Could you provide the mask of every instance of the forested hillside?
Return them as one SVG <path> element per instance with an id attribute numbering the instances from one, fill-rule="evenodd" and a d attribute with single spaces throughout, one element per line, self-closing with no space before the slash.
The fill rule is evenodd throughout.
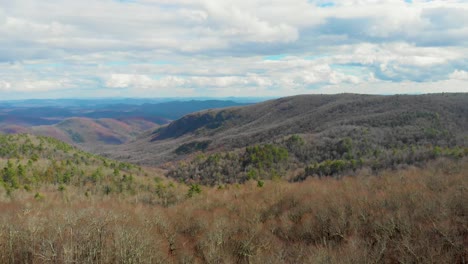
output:
<path id="1" fill-rule="evenodd" d="M 177 160 L 183 160 L 179 163 L 165 165 L 170 171 L 167 175 L 182 181 L 217 185 L 227 183 L 243 182 L 249 179 L 285 178 L 292 181 L 303 180 L 309 176 L 337 176 L 355 173 L 360 170 L 369 170 L 373 172 L 388 168 L 394 169 L 410 165 L 421 165 L 430 160 L 443 156 L 458 159 L 468 154 L 468 94 L 406 95 L 380 96 L 343 94 L 339 95 L 308 95 L 289 97 L 248 106 L 206 111 L 190 114 L 163 127 L 134 142 L 112 150 L 105 154 L 114 158 L 144 164 L 156 165 Z"/>
<path id="2" fill-rule="evenodd" d="M 468 234 L 467 212 L 468 159 L 459 160 L 441 159 L 428 163 L 424 169 L 412 167 L 397 171 L 383 171 L 376 177 L 365 173 L 337 180 L 332 178 L 312 179 L 297 183 L 274 180 L 261 183 L 250 181 L 242 185 L 227 185 L 220 188 L 193 185 L 189 188 L 153 181 L 150 191 L 143 193 L 141 188 L 134 194 L 83 194 L 82 188 L 68 187 L 58 191 L 56 187 L 42 188 L 40 193 L 17 190 L 10 194 L 0 192 L 0 263 L 7 263 L 338 263 L 465 263 L 468 256 L 466 241 Z M 155 198 L 169 203 L 153 203 L 150 197 Z"/>
<path id="3" fill-rule="evenodd" d="M 22 134 L 18 135 L 6 135 L 0 134 L 0 184 L 9 196 L 13 196 L 24 191 L 40 199 L 43 192 L 57 191 L 61 192 L 68 189 L 79 196 L 85 196 L 132 195 L 146 193 L 151 193 L 155 191 L 154 182 L 163 182 L 160 174 L 148 169 L 144 169 L 135 165 L 111 160 L 87 153 L 53 138 Z M 159 198 L 154 194 L 155 199 Z"/>

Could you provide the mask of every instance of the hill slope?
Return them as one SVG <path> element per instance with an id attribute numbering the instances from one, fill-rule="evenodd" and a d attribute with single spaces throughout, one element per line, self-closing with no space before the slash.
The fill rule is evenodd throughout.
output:
<path id="1" fill-rule="evenodd" d="M 29 199 L 31 195 L 19 192 L 13 201 L 0 201 L 0 263 L 97 263 L 322 263 L 339 264 L 372 263 L 465 263 L 468 252 L 466 246 L 467 230 L 468 162 L 455 162 L 444 160 L 431 164 L 425 169 L 413 168 L 396 172 L 387 172 L 379 177 L 358 176 L 347 177 L 342 180 L 314 179 L 299 183 L 288 183 L 281 181 L 267 181 L 261 189 L 255 182 L 222 188 L 201 187 L 201 192 L 168 207 L 148 205 L 148 198 L 112 196 L 100 198 L 93 195 L 75 195 L 68 189 L 56 195 L 45 191 L 43 199 Z M 167 190 L 183 191 L 169 185 L 164 188 L 150 189 L 153 196 L 159 195 L 170 201 Z"/>
<path id="2" fill-rule="evenodd" d="M 388 146 L 397 144 L 427 143 L 444 146 L 449 145 L 466 144 L 466 132 L 468 128 L 468 94 L 405 95 L 385 96 L 343 94 L 341 95 L 304 95 L 284 98 L 248 106 L 204 111 L 187 115 L 130 144 L 121 147 L 106 154 L 116 158 L 146 164 L 160 164 L 171 160 L 184 159 L 186 155 L 198 150 L 211 151 L 227 151 L 255 144 L 272 142 L 293 134 L 303 134 L 315 142 L 328 138 L 358 137 L 365 132 L 376 144 Z M 179 148 L 186 146 L 187 151 L 175 151 Z"/>
<path id="3" fill-rule="evenodd" d="M 8 125 L 0 128 L 0 132 L 11 134 L 15 134 L 26 133 L 51 137 L 70 143 L 76 144 L 86 149 L 96 147 L 107 144 L 121 144 L 133 140 L 144 131 L 158 127 L 158 125 L 150 121 L 138 118 L 115 119 L 107 118 L 94 119 L 78 117 L 66 119 L 59 123 L 52 125 L 45 125 L 28 127 L 15 125 Z"/>
<path id="4" fill-rule="evenodd" d="M 143 119 L 133 118 L 117 120 L 118 119 L 103 118 L 99 119 L 79 118 L 71 118 L 53 126 L 67 135 L 68 139 L 65 141 L 75 143 L 88 143 L 88 145 L 101 143 L 102 144 L 120 144 L 131 140 L 144 131 L 157 127 L 157 125 Z M 42 129 L 48 127 L 34 127 L 33 131 L 38 134 L 47 135 L 47 132 Z"/>
<path id="5" fill-rule="evenodd" d="M 53 186 L 63 188 L 72 186 L 85 192 L 97 194 L 108 194 L 115 191 L 122 192 L 136 188 L 142 181 L 144 172 L 140 167 L 130 164 L 109 160 L 80 150 L 63 142 L 50 137 L 35 136 L 26 134 L 8 135 L 0 134 L 0 180 L 0 187 L 4 187 L 8 194 L 18 189 L 33 190 L 38 191 L 47 186 Z M 135 176 L 140 176 L 136 180 Z"/>

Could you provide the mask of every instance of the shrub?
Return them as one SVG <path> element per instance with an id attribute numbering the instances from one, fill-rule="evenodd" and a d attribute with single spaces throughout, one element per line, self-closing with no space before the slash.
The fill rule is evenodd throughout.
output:
<path id="1" fill-rule="evenodd" d="M 200 194 L 202 191 L 201 186 L 198 184 L 191 184 L 187 193 L 188 198 L 189 197 L 192 197 L 197 194 Z"/>

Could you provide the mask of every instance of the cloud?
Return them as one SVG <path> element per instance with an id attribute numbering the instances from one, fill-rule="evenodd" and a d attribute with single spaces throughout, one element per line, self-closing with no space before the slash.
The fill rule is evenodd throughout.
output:
<path id="1" fill-rule="evenodd" d="M 468 80 L 468 71 L 460 70 L 456 70 L 451 74 L 450 75 L 450 79 L 463 80 Z M 468 88 L 467 89 L 468 91 Z"/>
<path id="2" fill-rule="evenodd" d="M 64 87 L 68 88 L 72 87 L 70 80 L 62 80 L 23 80 L 16 82 L 11 82 L 0 80 L 0 91 L 5 92 L 22 92 L 20 93 L 29 92 L 46 92 L 56 90 L 60 90 L 64 89 Z"/>
<path id="3" fill-rule="evenodd" d="M 318 85 L 349 83 L 357 83 L 361 82 L 361 78 L 332 68 L 326 64 L 318 64 L 310 61 L 292 58 L 287 61 L 280 61 L 272 63 L 267 61 L 253 63 L 249 66 L 245 66 L 247 59 L 240 67 L 236 64 L 227 66 L 221 71 L 206 71 L 202 68 L 212 66 L 201 62 L 198 63 L 195 71 L 191 72 L 187 69 L 184 70 L 179 68 L 180 72 L 174 72 L 175 75 L 170 75 L 154 78 L 149 75 L 154 68 L 148 67 L 147 71 L 148 75 L 134 74 L 111 74 L 103 77 L 103 81 L 108 88 L 131 88 L 135 90 L 147 90 L 163 92 L 178 88 L 189 89 L 194 89 L 205 95 L 217 95 L 221 94 L 225 95 L 231 90 L 242 91 L 242 89 L 257 88 L 263 91 L 268 90 L 276 92 L 280 92 L 285 89 L 289 90 L 306 89 L 314 89 Z M 245 73 L 246 69 L 250 71 Z"/>
<path id="4" fill-rule="evenodd" d="M 165 95 L 277 95 L 307 92 L 337 91 L 337 87 L 352 87 L 357 92 L 366 92 L 369 85 L 389 87 L 404 83 L 408 92 L 423 90 L 420 85 L 456 81 L 468 81 L 465 77 L 468 68 L 468 2 L 452 0 L 415 1 L 387 0 L 383 1 L 367 0 L 333 1 L 315 0 L 255 0 L 139 0 L 125 1 L 19 0 L 12 1 L 0 0 L 0 96 L 5 98 L 17 91 L 27 96 L 44 96 L 48 90 L 58 96 L 62 89 L 65 96 L 87 96 L 125 93 L 129 96 L 144 96 L 153 90 Z"/>
<path id="5" fill-rule="evenodd" d="M 153 82 L 153 80 L 147 76 L 143 75 L 121 74 L 111 74 L 109 78 L 107 79 L 105 83 L 106 87 L 113 88 L 126 88 L 135 86 L 144 88 L 147 87 L 151 86 Z"/>

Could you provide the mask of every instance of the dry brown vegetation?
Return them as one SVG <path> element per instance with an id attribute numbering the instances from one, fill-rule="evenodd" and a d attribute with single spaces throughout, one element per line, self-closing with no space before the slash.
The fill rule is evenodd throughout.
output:
<path id="1" fill-rule="evenodd" d="M 43 186 L 38 196 L 20 189 L 9 196 L 3 191 L 0 207 L 0 263 L 468 263 L 468 158 L 458 160 L 439 159 L 423 169 L 414 167 L 399 171 L 384 171 L 378 176 L 367 175 L 364 171 L 359 175 L 338 180 L 331 178 L 311 178 L 299 183 L 289 183 L 281 180 L 264 182 L 264 186 L 252 180 L 243 185 L 229 185 L 218 188 L 201 187 L 201 193 L 187 197 L 187 187 L 175 183 L 172 191 L 166 191 L 165 183 L 154 181 L 154 185 L 165 186 L 150 192 L 122 195 L 114 194 L 85 196 L 79 187 L 70 186 L 59 192 L 56 186 Z M 173 203 L 147 202 L 152 200 L 165 198 L 173 199 Z"/>

